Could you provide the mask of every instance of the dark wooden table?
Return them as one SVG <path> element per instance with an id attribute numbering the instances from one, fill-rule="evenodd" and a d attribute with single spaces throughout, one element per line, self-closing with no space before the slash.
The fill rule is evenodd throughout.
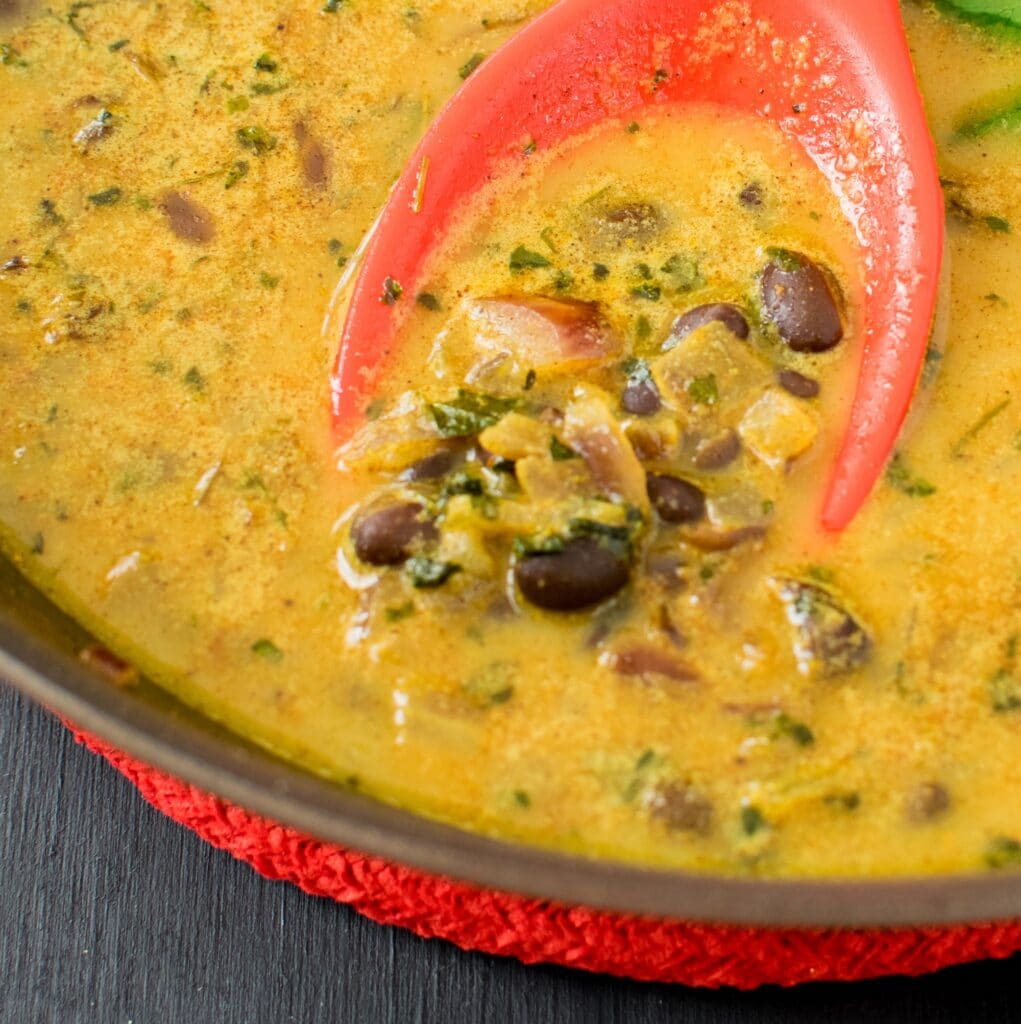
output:
<path id="1" fill-rule="evenodd" d="M 461 1022 L 589 1024 L 600 1021 L 726 1024 L 732 1022 L 926 1022 L 1003 1022 L 1021 1020 L 1021 961 L 958 968 L 924 980 L 895 980 L 850 986 L 810 986 L 792 992 L 714 993 L 625 982 L 476 955 L 372 924 L 346 908 L 306 896 L 288 885 L 267 882 L 225 854 L 213 850 L 148 807 L 119 775 L 74 743 L 56 722 L 0 684 L 0 968 L 0 1023 L 125 1024 L 314 1024 L 318 1022 Z"/>

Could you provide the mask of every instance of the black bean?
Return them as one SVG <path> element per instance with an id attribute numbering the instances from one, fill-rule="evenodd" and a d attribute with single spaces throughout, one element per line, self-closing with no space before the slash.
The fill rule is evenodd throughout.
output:
<path id="1" fill-rule="evenodd" d="M 761 283 L 764 316 L 775 325 L 781 337 L 794 351 L 816 353 L 829 351 L 843 339 L 843 327 L 837 301 L 824 272 L 804 254 L 784 251 L 775 254 L 763 271 Z"/>
<path id="2" fill-rule="evenodd" d="M 528 556 L 519 561 L 515 568 L 515 578 L 522 595 L 533 605 L 550 611 L 575 611 L 597 604 L 614 595 L 626 585 L 630 574 L 627 562 L 608 547 L 591 538 L 579 538 L 566 543 L 562 551 Z"/>
<path id="3" fill-rule="evenodd" d="M 645 202 L 631 202 L 608 210 L 601 216 L 615 237 L 622 241 L 648 241 L 662 230 L 664 223 L 663 215 L 655 205 Z"/>
<path id="4" fill-rule="evenodd" d="M 740 340 L 746 340 L 749 335 L 749 325 L 743 311 L 735 305 L 726 303 L 713 303 L 699 306 L 689 310 L 677 318 L 663 347 L 666 350 L 672 348 L 690 334 L 712 322 L 719 322 Z"/>
<path id="5" fill-rule="evenodd" d="M 795 655 L 814 674 L 822 676 L 837 676 L 852 671 L 867 661 L 871 653 L 871 639 L 860 623 L 845 609 L 834 595 L 815 585 L 789 579 L 774 581 L 774 585 L 786 608 L 787 618 L 796 631 Z"/>
<path id="6" fill-rule="evenodd" d="M 762 186 L 756 181 L 745 186 L 739 194 L 739 202 L 744 206 L 748 208 L 753 209 L 762 207 L 764 200 Z"/>
<path id="7" fill-rule="evenodd" d="M 793 396 L 804 399 L 811 399 L 817 397 L 820 392 L 820 384 L 816 380 L 789 369 L 780 369 L 777 374 L 777 380 L 781 387 Z"/>
<path id="8" fill-rule="evenodd" d="M 713 807 L 709 800 L 688 784 L 676 781 L 660 783 L 652 792 L 648 804 L 650 816 L 656 820 L 662 821 L 669 830 L 694 832 L 704 834 L 711 830 Z"/>
<path id="9" fill-rule="evenodd" d="M 667 522 L 677 524 L 698 522 L 706 515 L 706 495 L 696 486 L 680 478 L 663 474 L 647 474 L 647 489 L 650 500 L 661 519 Z"/>
<path id="10" fill-rule="evenodd" d="M 926 782 L 918 786 L 908 795 L 905 805 L 905 812 L 907 819 L 911 822 L 919 824 L 931 821 L 943 815 L 951 808 L 951 797 L 946 787 L 937 782 Z"/>
<path id="11" fill-rule="evenodd" d="M 352 538 L 356 554 L 363 561 L 373 565 L 384 566 L 400 564 L 410 557 L 413 545 L 437 539 L 438 532 L 434 524 L 422 518 L 423 508 L 419 503 L 407 502 L 386 507 L 371 513 L 358 521 L 352 529 Z"/>
<path id="12" fill-rule="evenodd" d="M 184 240 L 201 244 L 210 242 L 215 236 L 215 224 L 212 214 L 202 206 L 180 193 L 171 191 L 164 194 L 160 202 L 160 208 L 166 216 L 171 230 L 175 235 Z"/>
<path id="13" fill-rule="evenodd" d="M 621 406 L 625 411 L 634 415 L 643 416 L 653 415 L 659 411 L 662 405 L 661 398 L 655 383 L 652 379 L 629 381 L 622 393 L 621 400 Z"/>
<path id="14" fill-rule="evenodd" d="M 728 429 L 722 433 L 699 443 L 697 447 L 694 459 L 694 466 L 701 471 L 714 471 L 723 469 L 730 465 L 740 456 L 742 447 L 740 439 L 736 432 Z"/>
<path id="15" fill-rule="evenodd" d="M 692 666 L 675 655 L 650 646 L 638 645 L 610 653 L 605 662 L 619 675 L 651 682 L 658 678 L 678 682 L 688 683 L 699 679 L 699 674 Z"/>
<path id="16" fill-rule="evenodd" d="M 453 449 L 441 449 L 415 462 L 400 474 L 401 481 L 415 482 L 433 480 L 444 476 L 461 460 L 461 454 Z"/>

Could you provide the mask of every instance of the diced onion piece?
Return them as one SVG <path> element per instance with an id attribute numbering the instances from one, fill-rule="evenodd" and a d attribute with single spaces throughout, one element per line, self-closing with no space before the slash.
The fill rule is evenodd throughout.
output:
<path id="1" fill-rule="evenodd" d="M 597 304 L 566 299 L 539 297 L 497 297 L 475 301 L 469 308 L 469 317 L 474 329 L 476 347 L 483 351 L 508 352 L 522 365 L 537 367 L 581 360 L 601 360 L 614 356 L 620 349 L 620 340 L 602 318 Z"/>
<path id="2" fill-rule="evenodd" d="M 551 436 L 549 427 L 543 423 L 518 413 L 510 413 L 496 424 L 483 431 L 479 439 L 483 448 L 497 456 L 514 461 L 530 456 L 546 454 L 550 451 Z"/>
<path id="3" fill-rule="evenodd" d="M 779 388 L 771 388 L 747 410 L 738 428 L 743 442 L 761 460 L 775 469 L 781 469 L 791 460 L 809 449 L 818 435 L 818 426 L 814 417 L 799 400 Z"/>
<path id="4" fill-rule="evenodd" d="M 576 392 L 577 398 L 569 404 L 565 412 L 561 439 L 583 457 L 597 484 L 605 495 L 636 507 L 647 513 L 649 504 L 646 486 L 646 474 L 621 425 L 614 416 L 607 398 L 595 388 L 580 387 Z"/>

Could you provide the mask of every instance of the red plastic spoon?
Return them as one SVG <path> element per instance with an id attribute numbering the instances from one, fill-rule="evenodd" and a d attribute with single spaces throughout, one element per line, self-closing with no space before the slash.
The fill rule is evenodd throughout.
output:
<path id="1" fill-rule="evenodd" d="M 393 345 L 404 307 L 414 300 L 425 259 L 453 216 L 496 171 L 610 118 L 628 118 L 645 106 L 708 101 L 768 119 L 804 148 L 831 182 L 856 228 L 865 255 L 865 337 L 858 386 L 848 426 L 823 505 L 822 524 L 839 531 L 852 520 L 876 483 L 894 446 L 917 383 L 934 314 L 943 249 L 944 209 L 936 162 L 896 0 L 560 0 L 484 62 L 438 116 L 398 181 L 363 257 L 332 380 L 334 425 L 341 440 L 357 426 Z"/>

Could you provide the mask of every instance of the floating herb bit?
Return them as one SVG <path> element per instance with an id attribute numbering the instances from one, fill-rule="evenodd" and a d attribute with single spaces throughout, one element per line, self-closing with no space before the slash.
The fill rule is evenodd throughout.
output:
<path id="1" fill-rule="evenodd" d="M 407 564 L 408 577 L 413 587 L 417 589 L 434 589 L 443 585 L 453 576 L 462 570 L 458 564 L 438 561 L 424 556 L 419 556 L 409 560 Z"/>
<path id="2" fill-rule="evenodd" d="M 278 68 L 277 62 L 267 53 L 262 53 L 256 60 L 253 65 L 254 69 L 259 72 L 272 73 L 276 72 Z"/>
<path id="3" fill-rule="evenodd" d="M 416 297 L 416 304 L 431 312 L 439 312 L 442 308 L 438 298 L 434 294 L 427 292 L 421 292 Z"/>
<path id="4" fill-rule="evenodd" d="M 572 449 L 564 444 L 554 435 L 551 440 L 550 449 L 551 458 L 555 461 L 566 461 L 579 458 L 579 455 Z"/>
<path id="5" fill-rule="evenodd" d="M 714 374 L 693 379 L 687 386 L 687 394 L 694 403 L 702 405 L 716 405 L 720 397 L 716 378 Z"/>
<path id="6" fill-rule="evenodd" d="M 768 827 L 767 821 L 760 809 L 749 804 L 741 809 L 740 819 L 741 829 L 744 834 L 750 837 L 755 835 Z"/>
<path id="7" fill-rule="evenodd" d="M 526 270 L 547 268 L 551 266 L 550 261 L 540 253 L 528 249 L 524 246 L 518 246 L 511 254 L 509 262 L 510 269 L 515 272 L 520 272 Z"/>
<path id="8" fill-rule="evenodd" d="M 911 471 L 901 453 L 895 453 L 887 468 L 886 475 L 886 481 L 890 486 L 904 494 L 913 497 L 928 497 L 936 493 L 936 487 L 925 479 L 915 476 Z"/>
<path id="9" fill-rule="evenodd" d="M 239 144 L 246 148 L 250 149 L 258 156 L 262 156 L 276 148 L 277 139 L 263 128 L 259 126 L 246 126 L 236 130 L 235 136 Z"/>
<path id="10" fill-rule="evenodd" d="M 249 168 L 247 161 L 236 161 L 227 172 L 224 185 L 224 189 L 230 189 L 240 181 L 248 174 Z"/>
<path id="11" fill-rule="evenodd" d="M 459 76 L 462 80 L 466 80 L 483 62 L 486 58 L 486 54 L 481 52 L 476 52 L 459 68 Z"/>
<path id="12" fill-rule="evenodd" d="M 123 193 L 120 187 L 114 186 L 88 196 L 88 201 L 94 205 L 99 206 L 109 206 L 117 204 L 121 200 Z"/>
<path id="13" fill-rule="evenodd" d="M 456 398 L 447 401 L 430 404 L 429 409 L 439 431 L 444 437 L 465 437 L 474 435 L 493 425 L 518 406 L 517 400 L 512 398 L 503 398 L 476 393 L 465 389 L 460 389 Z"/>
<path id="14" fill-rule="evenodd" d="M 1014 838 L 1006 836 L 998 836 L 990 841 L 987 845 L 985 853 L 985 863 L 990 868 L 996 870 L 1021 867 L 1021 842 Z"/>
<path id="15" fill-rule="evenodd" d="M 631 290 L 631 295 L 635 298 L 655 302 L 659 302 L 662 292 L 661 286 L 649 283 L 645 283 Z"/>
<path id="16" fill-rule="evenodd" d="M 284 655 L 282 650 L 270 639 L 264 638 L 257 641 L 252 645 L 251 650 L 255 655 L 272 663 L 278 663 L 282 661 Z"/>

